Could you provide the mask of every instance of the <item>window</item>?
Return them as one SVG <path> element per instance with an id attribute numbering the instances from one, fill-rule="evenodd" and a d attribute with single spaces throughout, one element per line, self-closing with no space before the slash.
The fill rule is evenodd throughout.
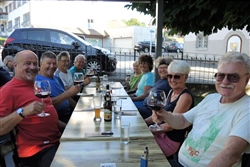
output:
<path id="1" fill-rule="evenodd" d="M 9 13 L 12 12 L 12 4 L 14 3 L 11 3 L 8 5 Z"/>
<path id="2" fill-rule="evenodd" d="M 227 45 L 227 52 L 232 51 L 236 51 L 240 52 L 241 50 L 241 41 L 242 41 L 240 37 L 236 35 L 231 36 L 228 40 Z"/>
<path id="3" fill-rule="evenodd" d="M 29 13 L 25 13 L 23 16 L 23 21 L 22 26 L 24 27 L 28 27 L 30 24 L 30 13 L 28 12 Z"/>
<path id="4" fill-rule="evenodd" d="M 50 38 L 51 38 L 50 40 L 52 43 L 63 44 L 71 45 L 72 43 L 73 41 L 74 43 L 74 39 L 73 39 L 69 36 L 63 33 L 62 33 L 55 31 L 50 31 Z"/>
<path id="5" fill-rule="evenodd" d="M 208 36 L 204 36 L 203 32 L 199 32 L 201 33 L 197 34 L 196 43 L 196 48 L 208 48 Z"/>
<path id="6" fill-rule="evenodd" d="M 1 32 L 4 32 L 4 24 L 1 24 Z"/>
<path id="7" fill-rule="evenodd" d="M 23 0 L 22 3 L 23 6 L 26 2 L 27 4 L 27 0 Z"/>
<path id="8" fill-rule="evenodd" d="M 19 1 L 21 0 L 17 1 L 17 8 L 21 6 L 21 1 Z"/>
<path id="9" fill-rule="evenodd" d="M 39 31 L 26 31 L 22 32 L 22 38 L 25 39 L 39 41 L 43 41 L 43 42 L 45 41 L 45 37 L 46 37 L 45 31 L 41 31 L 37 30 Z"/>
<path id="10" fill-rule="evenodd" d="M 8 24 L 7 31 L 10 32 L 12 31 L 12 21 L 9 21 Z"/>
<path id="11" fill-rule="evenodd" d="M 94 27 L 94 23 L 93 19 L 88 19 L 88 29 L 93 29 Z"/>
<path id="12" fill-rule="evenodd" d="M 20 27 L 20 17 L 16 17 L 18 18 L 15 18 L 15 24 L 13 28 L 17 28 Z"/>
<path id="13" fill-rule="evenodd" d="M 17 7 L 16 6 L 16 1 L 13 1 L 13 9 L 14 11 Z"/>

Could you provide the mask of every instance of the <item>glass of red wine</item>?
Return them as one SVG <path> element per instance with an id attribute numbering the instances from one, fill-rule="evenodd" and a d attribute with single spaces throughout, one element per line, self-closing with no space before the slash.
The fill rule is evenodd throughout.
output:
<path id="1" fill-rule="evenodd" d="M 44 98 L 45 98 L 49 96 L 51 92 L 51 88 L 50 84 L 48 80 L 41 80 L 39 81 L 35 81 L 34 86 L 35 97 L 36 95 L 37 97 L 42 99 L 42 103 L 44 103 Z M 41 113 L 37 114 L 40 117 L 45 117 L 51 115 L 48 113 L 44 112 L 44 109 Z"/>
<path id="2" fill-rule="evenodd" d="M 159 110 L 163 109 L 166 103 L 166 96 L 164 91 L 162 90 L 151 90 L 149 93 L 149 94 L 147 98 L 147 104 L 149 108 L 155 111 L 159 111 Z M 156 130 L 161 130 L 162 128 L 157 124 L 159 123 L 155 123 L 155 124 L 149 126 L 150 129 L 154 130 L 158 131 Z"/>
<path id="3" fill-rule="evenodd" d="M 81 84 L 80 85 L 82 84 L 84 80 L 84 76 L 83 73 L 79 72 L 75 72 L 77 73 L 74 73 L 74 79 L 73 77 L 74 82 L 74 86 L 75 85 Z"/>

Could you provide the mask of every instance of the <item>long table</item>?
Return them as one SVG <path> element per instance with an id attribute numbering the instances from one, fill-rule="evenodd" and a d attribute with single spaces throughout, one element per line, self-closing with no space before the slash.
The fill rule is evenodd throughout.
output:
<path id="1" fill-rule="evenodd" d="M 61 142 L 51 165 L 53 167 L 78 167 L 83 166 L 100 167 L 100 164 L 105 163 L 115 163 L 117 167 L 140 166 L 140 157 L 143 153 L 145 147 L 149 147 L 149 157 L 148 161 L 149 167 L 156 167 L 160 166 L 171 167 L 158 145 L 155 141 L 153 136 L 131 100 L 128 96 L 123 88 L 116 88 L 111 91 L 118 97 L 128 98 L 122 104 L 123 115 L 122 115 L 121 119 L 114 118 L 114 114 L 111 122 L 107 122 L 103 120 L 100 122 L 93 121 L 94 113 L 91 98 L 88 93 L 93 94 L 96 92 L 91 92 L 94 87 L 92 85 L 85 87 L 84 94 L 79 100 L 75 109 L 61 137 Z M 130 122 L 130 143 L 125 145 L 120 143 L 120 125 L 124 122 Z M 108 136 L 91 136 L 90 134 L 98 132 L 104 132 L 106 131 L 112 131 L 114 135 Z M 101 112 L 101 117 L 104 118 L 103 111 Z"/>

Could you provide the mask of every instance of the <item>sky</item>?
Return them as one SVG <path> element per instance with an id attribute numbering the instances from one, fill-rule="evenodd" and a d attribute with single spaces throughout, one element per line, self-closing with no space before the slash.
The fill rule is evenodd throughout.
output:
<path id="1" fill-rule="evenodd" d="M 127 4 L 131 4 L 128 2 L 104 2 L 100 1 L 96 2 L 97 1 L 93 2 L 97 8 L 99 8 L 100 11 L 104 11 L 102 10 L 105 9 L 105 12 L 102 13 L 103 17 L 105 15 L 106 17 L 114 19 L 121 19 L 128 20 L 132 18 L 137 18 L 139 22 L 143 22 L 147 24 L 146 25 L 150 22 L 151 18 L 152 17 L 148 15 L 144 15 L 143 13 L 138 12 L 135 10 L 131 11 L 133 10 L 125 8 L 123 7 Z M 90 3 L 92 3 L 91 1 Z"/>

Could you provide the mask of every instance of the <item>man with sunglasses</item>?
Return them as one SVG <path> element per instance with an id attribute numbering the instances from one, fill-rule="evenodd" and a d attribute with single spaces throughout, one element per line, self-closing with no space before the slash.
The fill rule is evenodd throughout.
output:
<path id="1" fill-rule="evenodd" d="M 167 123 L 172 127 L 176 129 L 184 129 L 192 124 L 193 126 L 192 130 L 190 131 L 179 152 L 179 162 L 184 166 L 192 167 L 193 166 L 224 167 L 228 166 L 239 167 L 241 166 L 241 157 L 244 152 L 250 152 L 250 97 L 246 94 L 245 89 L 249 81 L 250 75 L 250 57 L 244 53 L 234 52 L 229 52 L 221 57 L 218 63 L 218 71 L 215 75 L 215 79 L 216 81 L 215 86 L 218 93 L 209 95 L 195 107 L 184 114 L 165 112 L 162 110 L 157 112 L 153 116 L 155 120 L 168 122 Z"/>

